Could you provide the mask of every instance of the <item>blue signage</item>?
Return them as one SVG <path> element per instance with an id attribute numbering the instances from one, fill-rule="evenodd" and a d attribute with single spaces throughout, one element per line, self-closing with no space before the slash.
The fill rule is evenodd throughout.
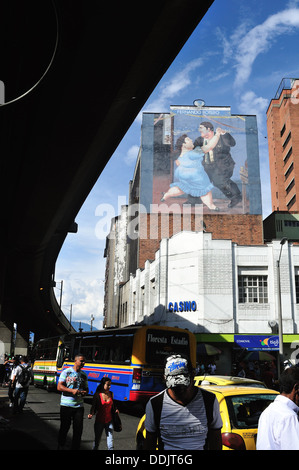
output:
<path id="1" fill-rule="evenodd" d="M 266 351 L 275 350 L 279 350 L 279 336 L 253 335 L 234 335 L 234 342 L 238 344 L 240 347 L 245 348 L 250 351 L 257 350 L 268 350 Z"/>
<path id="2" fill-rule="evenodd" d="M 168 310 L 171 312 L 187 312 L 196 311 L 197 307 L 196 302 L 194 301 L 182 301 L 178 302 L 169 302 L 168 306 Z"/>

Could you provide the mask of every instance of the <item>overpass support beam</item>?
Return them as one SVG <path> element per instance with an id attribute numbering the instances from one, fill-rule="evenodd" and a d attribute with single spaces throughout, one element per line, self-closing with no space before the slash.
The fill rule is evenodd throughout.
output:
<path id="1" fill-rule="evenodd" d="M 26 355 L 28 354 L 29 336 L 30 332 L 26 329 L 28 328 L 23 328 L 22 325 L 17 324 L 17 328 L 15 342 L 14 354 L 17 355 Z"/>
<path id="2" fill-rule="evenodd" d="M 14 329 L 13 327 L 13 323 L 9 324 L 6 322 L 0 321 L 0 354 L 3 352 L 9 354 L 13 353 L 12 348 L 13 350 L 13 333 Z"/>

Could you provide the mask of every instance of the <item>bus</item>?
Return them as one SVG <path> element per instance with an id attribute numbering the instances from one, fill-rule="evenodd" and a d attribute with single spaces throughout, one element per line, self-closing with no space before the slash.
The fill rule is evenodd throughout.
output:
<path id="1" fill-rule="evenodd" d="M 181 353 L 189 356 L 195 369 L 196 363 L 196 342 L 195 335 L 187 330 L 153 325 L 119 328 L 114 328 L 89 332 L 72 333 L 56 338 L 40 340 L 35 347 L 35 357 L 33 369 L 34 381 L 35 386 L 41 385 L 50 388 L 56 386 L 62 370 L 73 365 L 75 356 L 81 353 L 85 358 L 85 364 L 83 369 L 88 376 L 89 394 L 94 394 L 103 376 L 110 377 L 112 385 L 111 389 L 117 401 L 138 402 L 145 402 L 151 397 L 165 388 L 163 377 L 163 365 L 166 356 L 172 353 Z M 54 348 L 51 352 L 51 344 Z"/>
<path id="2" fill-rule="evenodd" d="M 32 353 L 31 360 L 33 363 L 33 383 L 35 387 L 41 386 L 49 391 L 57 388 L 57 372 L 58 368 L 62 367 L 66 354 L 65 346 L 68 342 L 67 337 L 72 335 L 62 335 L 62 336 L 40 339 L 35 345 Z"/>

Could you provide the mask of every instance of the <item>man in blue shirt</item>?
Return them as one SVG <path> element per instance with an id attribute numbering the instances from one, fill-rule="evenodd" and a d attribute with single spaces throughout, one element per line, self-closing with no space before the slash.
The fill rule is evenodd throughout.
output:
<path id="1" fill-rule="evenodd" d="M 62 392 L 60 407 L 60 416 L 61 422 L 58 439 L 58 449 L 62 449 L 65 445 L 67 434 L 73 420 L 73 436 L 71 449 L 78 450 L 80 447 L 82 433 L 83 429 L 84 403 L 83 397 L 88 393 L 88 381 L 86 373 L 82 369 L 85 363 L 84 356 L 78 354 L 75 358 L 74 366 L 63 370 L 59 378 L 57 389 Z"/>

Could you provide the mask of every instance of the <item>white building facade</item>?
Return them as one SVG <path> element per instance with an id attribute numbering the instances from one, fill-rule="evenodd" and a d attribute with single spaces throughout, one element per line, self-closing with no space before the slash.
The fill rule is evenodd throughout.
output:
<path id="1" fill-rule="evenodd" d="M 240 246 L 228 240 L 213 240 L 211 233 L 183 231 L 168 239 L 163 239 L 153 261 L 147 261 L 143 270 L 138 269 L 120 289 L 119 300 L 118 323 L 121 327 L 137 323 L 156 324 L 186 328 L 194 333 L 198 341 L 213 344 L 223 352 L 218 358 L 217 373 L 231 373 L 231 365 L 238 336 L 271 335 L 277 334 L 279 303 L 281 299 L 284 348 L 284 356 L 292 359 L 299 342 L 298 328 L 299 316 L 299 246 L 288 243 L 281 245 L 279 240 L 259 246 Z M 280 266 L 278 275 L 277 259 Z"/>

